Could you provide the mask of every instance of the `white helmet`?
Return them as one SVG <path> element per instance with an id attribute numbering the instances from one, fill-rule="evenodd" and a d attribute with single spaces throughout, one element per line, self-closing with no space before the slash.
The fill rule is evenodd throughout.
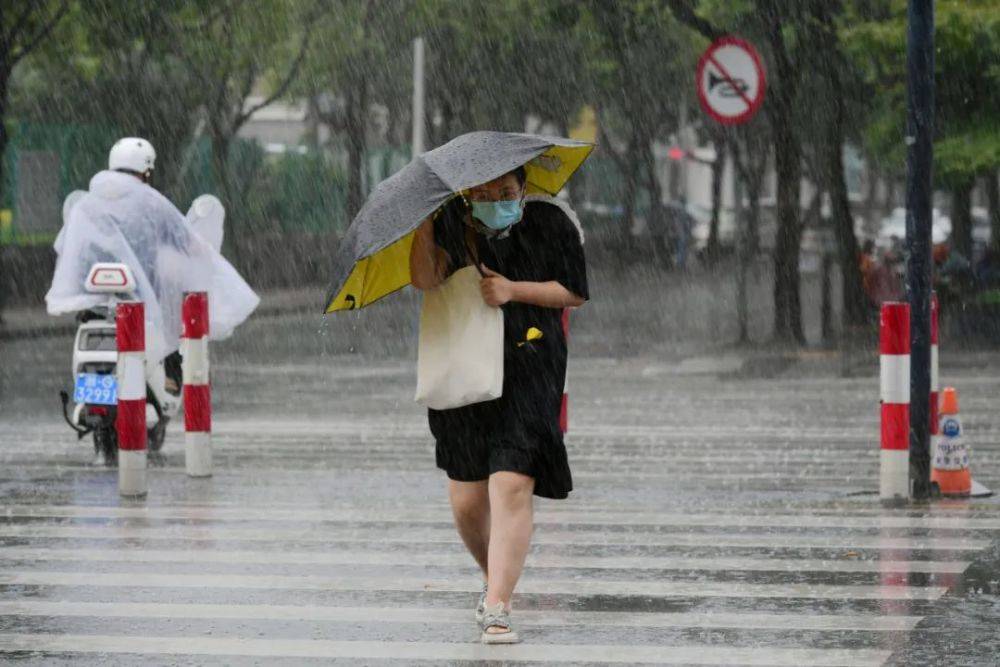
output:
<path id="1" fill-rule="evenodd" d="M 109 170 L 124 170 L 140 174 L 145 174 L 154 169 L 156 154 L 152 144 L 145 139 L 133 137 L 121 138 L 114 144 L 109 155 Z"/>

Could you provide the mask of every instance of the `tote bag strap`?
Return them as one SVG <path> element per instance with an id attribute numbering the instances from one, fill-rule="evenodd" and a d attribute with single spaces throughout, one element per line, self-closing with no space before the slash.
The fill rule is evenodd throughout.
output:
<path id="1" fill-rule="evenodd" d="M 482 269 L 478 260 L 478 253 L 476 253 L 476 257 L 474 259 L 469 245 L 467 231 L 468 228 L 463 225 L 462 235 L 463 239 L 463 249 L 465 252 L 465 258 L 469 265 L 473 266 L 482 278 L 486 277 Z"/>

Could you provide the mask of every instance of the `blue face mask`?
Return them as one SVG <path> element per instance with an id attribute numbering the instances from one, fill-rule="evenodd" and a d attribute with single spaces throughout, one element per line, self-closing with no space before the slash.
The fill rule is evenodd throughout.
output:
<path id="1" fill-rule="evenodd" d="M 520 221 L 522 216 L 521 203 L 518 199 L 492 202 L 472 202 L 472 215 L 490 229 L 500 231 L 508 228 Z"/>

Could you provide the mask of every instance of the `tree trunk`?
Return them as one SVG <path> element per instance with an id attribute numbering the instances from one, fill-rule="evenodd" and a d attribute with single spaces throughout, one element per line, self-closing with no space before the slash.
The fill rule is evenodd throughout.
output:
<path id="1" fill-rule="evenodd" d="M 8 101 L 8 86 L 11 69 L 5 60 L 0 65 L 0 209 L 4 198 L 4 178 L 5 152 L 9 138 L 6 126 L 6 113 Z M 3 324 L 3 312 L 8 296 L 10 278 L 6 264 L 6 248 L 4 243 L 0 240 L 0 324 Z"/>
<path id="2" fill-rule="evenodd" d="M 878 208 L 878 198 L 877 196 L 881 179 L 879 173 L 869 165 L 866 172 L 867 176 L 868 186 L 866 194 L 863 213 L 864 219 L 864 237 L 871 237 L 873 229 L 878 229 L 875 223 L 875 218 Z"/>
<path id="3" fill-rule="evenodd" d="M 428 144 L 425 148 L 429 149 L 444 144 L 448 138 L 447 132 L 452 123 L 451 107 L 447 97 L 443 97 L 438 108 L 437 113 L 429 113 L 427 121 L 430 140 Z M 440 115 L 440 123 L 436 125 L 434 121 L 437 115 Z"/>
<path id="4" fill-rule="evenodd" d="M 348 174 L 347 213 L 349 218 L 353 219 L 363 205 L 364 196 L 363 189 L 363 177 L 365 165 L 366 136 L 367 84 L 359 80 L 346 91 L 346 126 L 348 157 Z"/>
<path id="5" fill-rule="evenodd" d="M 801 172 L 799 143 L 786 119 L 774 124 L 775 144 L 775 163 L 777 178 L 777 218 L 778 226 L 773 254 L 774 274 L 774 338 L 779 341 L 805 343 L 801 317 L 799 259 L 802 229 L 799 214 L 800 182 Z"/>
<path id="6" fill-rule="evenodd" d="M 213 169 L 215 174 L 220 197 L 227 214 L 227 226 L 238 232 L 225 235 L 225 243 L 232 258 L 233 263 L 238 269 L 242 268 L 241 246 L 237 243 L 237 239 L 245 239 L 250 235 L 249 221 L 243 210 L 240 211 L 233 193 L 233 186 L 230 176 L 230 150 L 232 137 L 222 130 L 215 123 L 210 123 L 210 139 Z"/>
<path id="7" fill-rule="evenodd" d="M 952 206 L 951 210 L 952 228 L 952 249 L 958 252 L 968 260 L 972 260 L 972 232 L 971 197 L 974 181 L 970 180 L 955 187 L 952 192 Z"/>
<path id="8" fill-rule="evenodd" d="M 737 302 L 738 344 L 745 345 L 750 342 L 749 329 L 749 309 L 748 280 L 751 257 L 750 246 L 749 224 L 744 206 L 745 170 L 737 168 L 736 171 L 734 203 L 737 231 L 739 270 L 737 277 Z M 739 162 L 738 156 L 733 162 Z"/>
<path id="9" fill-rule="evenodd" d="M 746 194 L 748 201 L 747 224 L 747 251 L 752 260 L 757 255 L 760 249 L 760 200 L 763 181 L 763 170 L 749 172 L 745 178 Z"/>
<path id="10" fill-rule="evenodd" d="M 752 278 L 752 266 L 759 250 L 760 194 L 764 170 L 760 165 L 751 162 L 750 155 L 753 149 L 749 140 L 743 141 L 737 138 L 729 144 L 735 173 L 735 200 L 734 205 L 737 212 L 737 235 L 739 267 L 737 292 L 738 340 L 740 344 L 750 343 L 749 304 L 749 284 Z M 748 207 L 744 207 L 744 197 Z"/>
<path id="11" fill-rule="evenodd" d="M 706 257 L 710 266 L 718 260 L 720 253 L 719 228 L 719 221 L 721 209 L 722 189 L 722 184 L 728 152 L 728 144 L 724 138 L 713 141 L 716 157 L 711 168 L 711 197 L 712 203 L 709 233 L 706 246 Z M 740 202 L 735 206 L 740 210 Z"/>
<path id="12" fill-rule="evenodd" d="M 841 269 L 843 321 L 844 327 L 863 326 L 867 321 L 866 297 L 864 292 L 859 260 L 859 248 L 853 227 L 853 219 L 843 167 L 842 153 L 843 137 L 838 123 L 830 128 L 824 149 L 826 166 L 826 184 L 831 203 L 832 224 L 838 248 L 838 258 Z"/>
<path id="13" fill-rule="evenodd" d="M 228 211 L 232 211 L 235 203 L 233 197 L 229 169 L 229 155 L 231 140 L 225 133 L 213 129 L 211 136 L 212 162 L 221 196 L 221 200 Z"/>
<path id="14" fill-rule="evenodd" d="M 638 188 L 637 169 L 633 160 L 629 160 L 625 166 L 623 175 L 624 184 L 623 201 L 625 232 L 627 243 L 630 245 L 632 241 L 632 229 L 635 223 L 635 214 L 636 200 Z"/>
<path id="15" fill-rule="evenodd" d="M 639 166 L 636 157 L 636 151 L 639 145 L 634 126 L 633 126 L 626 152 L 619 162 L 619 166 L 623 166 L 624 188 L 624 200 L 623 204 L 627 247 L 632 247 L 633 239 L 632 230 L 635 226 L 636 214 L 636 201 L 639 185 Z"/>
<path id="16" fill-rule="evenodd" d="M 805 344 L 801 317 L 799 259 L 802 229 L 799 212 L 799 203 L 801 182 L 801 144 L 793 129 L 795 118 L 795 88 L 798 72 L 790 57 L 785 43 L 779 8 L 773 3 L 767 3 L 765 14 L 767 39 L 774 55 L 776 82 L 771 90 L 769 104 L 765 105 L 773 132 L 777 186 L 777 232 L 773 255 L 774 273 L 774 336 L 777 341 Z"/>
<path id="17" fill-rule="evenodd" d="M 991 231 L 990 240 L 994 249 L 1000 248 L 1000 184 L 998 184 L 998 177 L 1000 177 L 1000 172 L 994 171 L 987 174 L 985 178 L 985 187 L 989 210 L 990 227 Z"/>
<path id="18" fill-rule="evenodd" d="M 9 138 L 6 125 L 6 113 L 8 102 L 8 85 L 11 72 L 8 63 L 4 62 L 0 64 L 0 202 L 3 202 L 3 187 L 4 185 L 3 172 L 5 165 L 4 159 L 5 152 Z"/>
<path id="19" fill-rule="evenodd" d="M 671 221 L 665 215 L 662 203 L 662 189 L 656 171 L 656 162 L 654 153 L 652 149 L 652 138 L 643 136 L 640 140 L 639 150 L 646 169 L 646 180 L 648 184 L 650 201 L 649 217 L 647 221 L 647 237 L 653 249 L 654 256 L 661 262 L 661 268 L 668 270 L 673 267 L 672 247 L 671 240 L 674 236 L 674 231 L 671 227 Z"/>

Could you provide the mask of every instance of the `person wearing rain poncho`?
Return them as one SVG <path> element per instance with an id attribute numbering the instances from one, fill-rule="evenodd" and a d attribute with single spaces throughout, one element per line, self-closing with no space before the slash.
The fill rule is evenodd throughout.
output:
<path id="1" fill-rule="evenodd" d="M 88 189 L 65 213 L 64 225 L 56 240 L 57 261 L 50 290 L 46 296 L 47 311 L 53 315 L 86 311 L 106 301 L 104 295 L 86 292 L 84 282 L 93 263 L 116 262 L 129 265 L 136 282 L 136 298 L 145 303 L 146 347 L 147 375 L 151 380 L 164 369 L 160 361 L 167 360 L 170 389 L 179 383 L 180 364 L 177 353 L 181 328 L 181 304 L 184 291 L 209 291 L 210 335 L 212 339 L 226 338 L 255 308 L 260 299 L 226 260 L 209 243 L 195 232 L 174 205 L 148 183 L 155 163 L 155 149 L 145 139 L 125 138 L 116 143 L 109 154 L 109 169 L 95 174 Z"/>
<path id="2" fill-rule="evenodd" d="M 449 476 L 449 492 L 458 531 L 488 579 L 477 609 L 485 643 L 510 643 L 519 641 L 510 624 L 510 599 L 523 568 L 533 528 L 532 495 L 562 500 L 572 490 L 572 480 L 559 420 L 567 363 L 567 344 L 561 322 L 563 309 L 581 306 L 589 297 L 581 233 L 571 211 L 552 197 L 544 201 L 525 201 L 526 178 L 524 167 L 468 191 L 468 200 L 457 196 L 417 229 L 410 254 L 411 283 L 420 290 L 433 290 L 458 269 L 475 262 L 482 273 L 480 288 L 483 301 L 504 311 L 504 378 L 501 398 L 446 410 L 429 410 L 430 429 L 436 440 L 436 462 Z"/>

